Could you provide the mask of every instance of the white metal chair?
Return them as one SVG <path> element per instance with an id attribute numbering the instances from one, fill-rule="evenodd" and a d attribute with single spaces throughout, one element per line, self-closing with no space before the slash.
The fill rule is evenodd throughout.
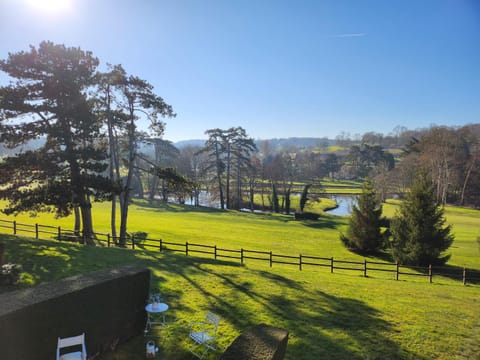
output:
<path id="1" fill-rule="evenodd" d="M 85 344 L 85 334 L 83 334 L 76 336 L 64 338 L 58 338 L 56 356 L 56 360 L 87 360 L 87 354 Z M 72 352 L 61 354 L 61 348 L 71 348 Z"/>
<path id="2" fill-rule="evenodd" d="M 190 322 L 190 331 L 189 336 L 194 342 L 190 347 L 189 351 L 200 359 L 204 358 L 208 351 L 216 351 L 216 345 L 217 331 L 220 320 L 220 316 L 208 311 L 205 318 L 205 321 L 197 322 Z"/>

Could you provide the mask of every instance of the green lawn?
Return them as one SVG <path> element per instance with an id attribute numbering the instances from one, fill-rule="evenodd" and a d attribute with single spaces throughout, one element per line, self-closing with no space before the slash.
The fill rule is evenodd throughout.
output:
<path id="1" fill-rule="evenodd" d="M 365 278 L 358 273 L 338 270 L 331 275 L 328 268 L 306 267 L 300 272 L 296 266 L 275 264 L 270 269 L 267 263 L 249 259 L 243 266 L 236 261 L 217 261 L 204 257 L 188 257 L 179 253 L 80 246 L 73 244 L 50 241 L 31 241 L 0 235 L 7 243 L 7 260 L 23 264 L 26 273 L 18 286 L 27 286 L 97 269 L 132 264 L 150 268 L 153 275 L 151 285 L 160 289 L 170 306 L 167 315 L 168 326 L 156 330 L 152 337 L 161 345 L 162 355 L 170 359 L 189 359 L 187 334 L 189 320 L 199 320 L 209 308 L 222 316 L 220 346 L 223 350 L 246 328 L 262 322 L 287 328 L 290 332 L 286 359 L 476 359 L 480 350 L 480 285 L 463 286 L 460 282 L 445 278 L 437 279 L 431 284 L 423 277 L 405 277 L 396 282 L 389 273 Z M 153 207 L 142 203 L 132 206 L 130 217 L 130 231 L 147 231 L 150 237 L 160 237 L 166 241 L 214 244 L 236 249 L 241 247 L 290 254 L 307 254 L 355 260 L 364 259 L 348 252 L 341 245 L 337 235 L 348 224 L 345 218 L 324 215 L 318 222 L 297 222 L 286 216 L 217 211 L 172 205 Z M 446 208 L 447 219 L 453 224 L 456 239 L 452 248 L 451 265 L 480 269 L 480 253 L 477 241 L 480 212 L 466 209 Z M 118 349 L 116 353 L 103 356 L 101 360 L 145 358 L 145 337 L 139 336 Z M 95 204 L 95 229 L 108 232 L 108 204 Z M 20 216 L 17 221 L 60 224 L 69 228 L 73 219 L 56 220 L 43 214 L 39 220 Z M 395 213 L 396 202 L 385 205 L 385 213 Z"/>
<path id="2" fill-rule="evenodd" d="M 453 254 L 448 264 L 453 266 L 466 267 L 476 269 L 480 269 L 480 244 L 476 239 L 480 239 L 480 211 L 474 209 L 446 206 L 445 209 L 445 215 L 448 224 L 452 225 L 452 231 L 455 237 L 455 240 L 448 252 Z M 400 202 L 398 201 L 390 200 L 383 206 L 384 215 L 388 217 L 394 216 Z"/>

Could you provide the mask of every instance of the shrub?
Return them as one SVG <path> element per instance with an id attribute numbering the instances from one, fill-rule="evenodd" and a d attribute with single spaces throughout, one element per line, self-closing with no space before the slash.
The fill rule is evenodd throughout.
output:
<path id="1" fill-rule="evenodd" d="M 140 244 L 147 239 L 148 235 L 148 233 L 140 231 L 136 232 L 135 232 L 128 234 L 128 238 L 131 240 L 133 239 L 135 243 L 136 244 Z"/>
<path id="2" fill-rule="evenodd" d="M 294 215 L 296 220 L 318 220 L 320 216 L 319 214 L 308 212 L 304 212 L 300 213 L 296 212 L 295 213 Z"/>

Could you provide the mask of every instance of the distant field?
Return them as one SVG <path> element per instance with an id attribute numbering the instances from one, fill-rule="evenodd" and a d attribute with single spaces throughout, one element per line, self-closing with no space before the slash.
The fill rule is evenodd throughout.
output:
<path id="1" fill-rule="evenodd" d="M 348 148 L 342 147 L 343 146 L 334 145 L 330 145 L 332 146 L 328 146 L 327 150 L 329 153 L 333 153 L 343 151 L 348 151 Z"/>

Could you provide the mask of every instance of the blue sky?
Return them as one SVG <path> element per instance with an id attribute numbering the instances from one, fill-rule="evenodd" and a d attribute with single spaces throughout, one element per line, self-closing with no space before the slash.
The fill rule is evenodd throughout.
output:
<path id="1" fill-rule="evenodd" d="M 288 137 L 335 137 L 343 132 L 353 135 L 372 131 L 388 134 L 398 126 L 414 129 L 435 125 L 457 126 L 480 121 L 480 0 L 420 0 L 406 1 L 318 0 L 314 1 L 218 0 L 0 0 L 0 58 L 5 59 L 9 52 L 28 50 L 28 46 L 47 40 L 92 51 L 104 65 L 121 63 L 129 73 L 148 80 L 178 115 L 173 119 L 167 119 L 165 138 L 173 141 L 205 138 L 205 129 L 243 126 L 249 135 L 257 139 Z M 0 83 L 6 84 L 6 77 L 0 74 Z"/>

